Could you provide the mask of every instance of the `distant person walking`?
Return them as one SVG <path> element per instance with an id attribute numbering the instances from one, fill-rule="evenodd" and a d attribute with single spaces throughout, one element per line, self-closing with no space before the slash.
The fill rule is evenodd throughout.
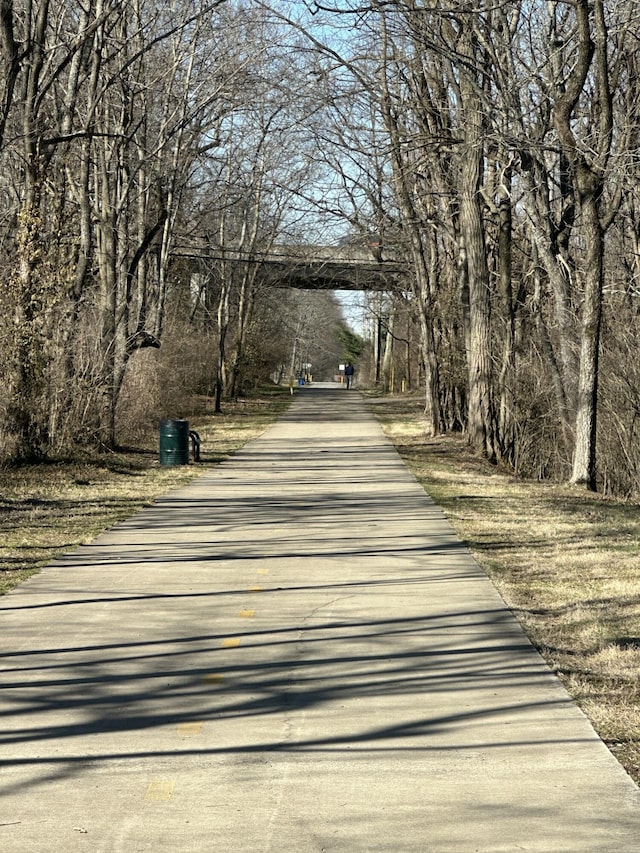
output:
<path id="1" fill-rule="evenodd" d="M 354 372 L 354 368 L 353 364 L 349 361 L 345 367 L 345 376 L 346 388 L 349 389 L 352 387 L 353 383 Z"/>

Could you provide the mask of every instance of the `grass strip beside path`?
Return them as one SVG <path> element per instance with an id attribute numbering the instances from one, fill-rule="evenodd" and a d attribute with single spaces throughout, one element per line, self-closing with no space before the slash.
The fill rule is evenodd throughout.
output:
<path id="1" fill-rule="evenodd" d="M 421 400 L 414 398 L 372 398 L 368 401 L 386 433 L 421 484 L 446 513 L 448 519 L 485 570 L 537 648 L 594 725 L 599 734 L 636 782 L 640 782 L 640 514 L 638 504 L 613 500 L 569 486 L 522 480 L 474 455 L 463 436 L 424 437 Z"/>
<path id="2" fill-rule="evenodd" d="M 104 530 L 150 504 L 158 497 L 196 477 L 208 468 L 226 459 L 246 443 L 256 437 L 286 409 L 291 399 L 288 389 L 269 389 L 269 394 L 224 404 L 224 414 L 199 416 L 189 420 L 191 429 L 198 431 L 202 441 L 202 463 L 163 468 L 159 463 L 159 433 L 151 432 L 139 447 L 110 452 L 78 454 L 72 459 L 0 469 L 0 593 L 7 592 L 59 555 L 88 542 Z"/>

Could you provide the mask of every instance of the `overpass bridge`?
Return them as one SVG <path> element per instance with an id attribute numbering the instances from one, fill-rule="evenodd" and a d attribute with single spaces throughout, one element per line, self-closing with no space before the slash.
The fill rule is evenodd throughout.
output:
<path id="1" fill-rule="evenodd" d="M 176 258 L 183 258 L 212 264 L 221 262 L 259 265 L 265 281 L 275 287 L 287 287 L 311 290 L 384 291 L 393 290 L 407 273 L 407 267 L 398 260 L 382 259 L 375 247 L 341 246 L 275 246 L 269 251 L 245 252 L 207 245 L 204 241 L 182 239 L 178 242 L 172 254 Z"/>

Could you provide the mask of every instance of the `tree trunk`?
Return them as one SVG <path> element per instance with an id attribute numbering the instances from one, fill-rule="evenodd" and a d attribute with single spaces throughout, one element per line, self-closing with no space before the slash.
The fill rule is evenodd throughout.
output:
<path id="1" fill-rule="evenodd" d="M 468 306 L 469 318 L 467 356 L 468 386 L 468 430 L 470 443 L 490 460 L 495 461 L 496 451 L 491 369 L 491 299 L 482 208 L 481 190 L 484 158 L 484 137 L 483 108 L 478 90 L 479 80 L 471 77 L 477 51 L 471 16 L 464 21 L 461 39 L 461 55 L 468 60 L 470 66 L 461 72 L 460 89 L 462 104 L 461 118 L 465 140 L 461 148 L 462 160 L 460 178 L 460 230 L 464 245 L 468 287 Z"/>
<path id="2" fill-rule="evenodd" d="M 225 372 L 226 342 L 229 324 L 230 283 L 228 279 L 227 265 L 223 263 L 222 267 L 221 288 L 218 304 L 217 319 L 219 340 L 216 369 L 215 392 L 215 401 L 214 412 L 219 415 L 222 411 L 222 401 L 225 385 Z"/>
<path id="3" fill-rule="evenodd" d="M 246 267 L 243 273 L 239 291 L 238 306 L 238 313 L 236 329 L 236 341 L 231 365 L 229 391 L 231 397 L 236 398 L 240 390 L 240 382 L 245 354 L 245 348 L 249 327 L 252 319 L 255 299 L 256 278 L 258 270 L 256 264 L 251 264 Z"/>
<path id="4" fill-rule="evenodd" d="M 416 177 L 413 164 L 404 158 L 403 152 L 406 148 L 406 143 L 389 88 L 388 69 L 391 64 L 391 51 L 386 28 L 386 21 L 384 12 L 381 16 L 382 42 L 382 63 L 380 76 L 382 95 L 381 105 L 386 127 L 390 140 L 390 151 L 395 193 L 401 216 L 402 228 L 408 238 L 414 274 L 411 284 L 412 290 L 419 306 L 419 319 L 421 335 L 421 345 L 425 369 L 425 430 L 428 435 L 438 435 L 442 428 L 440 397 L 440 372 L 433 330 L 433 300 L 432 291 L 435 285 L 431 277 L 431 261 L 436 257 L 432 233 L 427 233 L 420 212 L 420 199 L 416 198 L 413 192 Z M 431 224 L 426 224 L 426 228 L 431 228 Z M 379 373 L 376 369 L 376 382 Z"/>
<path id="5" fill-rule="evenodd" d="M 462 168 L 460 202 L 460 227 L 465 249 L 468 286 L 469 331 L 467 357 L 469 396 L 468 428 L 470 443 L 491 460 L 495 460 L 496 453 L 491 381 L 491 309 L 490 290 L 480 198 L 480 186 L 482 162 L 482 153 L 480 141 L 480 115 L 474 110 L 467 113 L 469 139 Z"/>
<path id="6" fill-rule="evenodd" d="M 386 330 L 382 363 L 382 370 L 383 384 L 385 392 L 394 392 L 393 383 L 393 353 L 395 314 L 395 306 L 391 304 L 386 325 Z"/>
<path id="7" fill-rule="evenodd" d="M 599 355 L 604 265 L 604 243 L 605 227 L 602 212 L 605 172 L 612 145 L 612 100 L 608 64 L 608 39 L 603 0 L 575 0 L 577 51 L 572 73 L 568 79 L 565 93 L 557 99 L 554 108 L 554 122 L 563 151 L 571 168 L 583 225 L 586 250 L 584 273 L 584 296 L 582 316 L 574 456 L 571 482 L 596 490 L 596 443 Z M 594 81 L 591 116 L 594 127 L 594 151 L 589 156 L 576 141 L 573 124 L 574 113 L 591 71 Z M 595 56 L 595 70 L 591 65 Z M 594 39 L 591 29 L 593 19 Z"/>
<path id="8" fill-rule="evenodd" d="M 580 349 L 580 363 L 575 432 L 575 446 L 571 482 L 596 491 L 596 455 L 598 376 L 602 304 L 604 239 L 595 198 L 591 196 L 583 201 L 581 205 L 586 248 L 586 263 Z"/>
<path id="9" fill-rule="evenodd" d="M 499 190 L 499 222 L 498 255 L 500 289 L 503 305 L 504 335 L 500 381 L 500 396 L 498 430 L 498 443 L 501 457 L 511 464 L 515 461 L 515 390 L 516 368 L 515 329 L 515 308 L 513 298 L 512 275 L 512 241 L 511 168 L 507 165 L 503 172 Z"/>

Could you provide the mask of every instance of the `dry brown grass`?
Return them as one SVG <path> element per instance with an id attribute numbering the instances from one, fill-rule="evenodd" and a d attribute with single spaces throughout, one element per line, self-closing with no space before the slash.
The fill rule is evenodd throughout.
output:
<path id="1" fill-rule="evenodd" d="M 264 430 L 288 405 L 290 398 L 286 389 L 281 394 L 274 390 L 270 394 L 226 404 L 222 415 L 203 415 L 190 420 L 190 427 L 198 431 L 202 440 L 202 464 L 161 468 L 158 459 L 158 434 L 149 434 L 141 446 L 110 453 L 86 454 L 45 464 L 0 469 L 0 594 L 8 591 L 58 555 L 90 540 L 104 529 L 127 517 L 162 494 L 192 479 L 208 467 L 217 464 Z"/>
<path id="2" fill-rule="evenodd" d="M 471 453 L 463 437 L 425 438 L 421 424 L 421 400 L 406 398 L 371 399 L 371 405 L 386 432 L 421 483 L 434 498 L 490 576 L 538 649 L 594 724 L 600 735 L 637 783 L 640 779 L 640 514 L 637 504 L 609 500 L 573 487 L 520 480 Z"/>

